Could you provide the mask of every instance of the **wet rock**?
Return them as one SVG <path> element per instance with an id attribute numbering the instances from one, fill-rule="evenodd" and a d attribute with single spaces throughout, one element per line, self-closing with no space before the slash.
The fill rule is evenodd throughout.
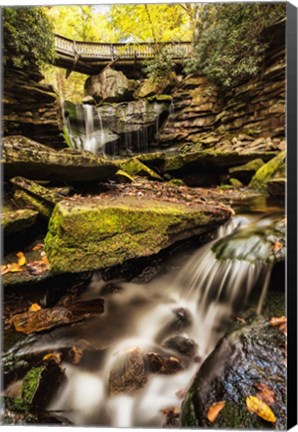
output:
<path id="1" fill-rule="evenodd" d="M 45 411 L 37 411 L 31 412 L 21 411 L 17 409 L 18 407 L 14 399 L 4 398 L 4 403 L 5 407 L 2 408 L 1 413 L 1 420 L 3 425 L 7 425 L 18 426 L 31 424 L 48 426 L 46 425 L 68 426 L 72 424 L 68 419 L 55 413 L 49 413 Z"/>
<path id="2" fill-rule="evenodd" d="M 68 305 L 65 307 L 61 306 L 45 309 L 41 308 L 35 311 L 30 310 L 26 312 L 14 315 L 11 320 L 12 323 L 17 331 L 27 334 L 44 331 L 58 326 L 70 324 L 96 316 L 103 312 L 103 299 L 94 299 L 89 301 L 83 301 Z"/>
<path id="3" fill-rule="evenodd" d="M 180 240 L 209 231 L 228 219 L 231 213 L 229 208 L 221 206 L 194 203 L 190 206 L 182 202 L 165 202 L 161 199 L 146 199 L 146 193 L 136 191 L 132 196 L 115 197 L 99 195 L 91 198 L 81 198 L 61 201 L 55 208 L 50 221 L 48 234 L 45 240 L 46 250 L 52 270 L 58 272 L 78 272 L 113 266 L 133 258 L 152 255 Z"/>
<path id="4" fill-rule="evenodd" d="M 158 373 L 162 368 L 164 361 L 161 355 L 158 354 L 153 352 L 151 352 L 147 354 L 147 360 L 149 372 L 154 373 Z"/>
<path id="5" fill-rule="evenodd" d="M 196 353 L 197 347 L 197 345 L 192 339 L 179 335 L 173 337 L 166 340 L 163 344 L 164 348 L 172 350 L 190 358 L 194 358 Z"/>
<path id="6" fill-rule="evenodd" d="M 96 105 L 96 103 L 95 99 L 91 96 L 85 96 L 82 101 L 83 104 L 92 105 Z"/>
<path id="7" fill-rule="evenodd" d="M 218 259 L 224 260 L 235 259 L 248 261 L 254 263 L 258 261 L 274 264 L 285 259 L 285 231 L 286 223 L 285 219 L 273 220 L 270 224 L 263 226 L 262 224 L 258 226 L 258 225 L 247 226 L 224 238 L 215 243 L 212 249 Z"/>
<path id="8" fill-rule="evenodd" d="M 249 185 L 252 189 L 260 190 L 262 191 L 266 191 L 268 181 L 277 178 L 285 178 L 285 167 L 286 151 L 281 152 L 274 158 L 260 168 L 256 173 L 252 179 Z"/>
<path id="9" fill-rule="evenodd" d="M 173 356 L 170 357 L 165 359 L 165 360 L 163 363 L 162 367 L 159 372 L 161 374 L 170 375 L 175 374 L 183 370 L 183 368 L 179 359 Z"/>
<path id="10" fill-rule="evenodd" d="M 23 176 L 29 179 L 38 180 L 55 180 L 81 182 L 96 180 L 100 181 L 105 179 L 116 172 L 118 168 L 111 162 L 100 158 L 88 152 L 70 149 L 65 149 L 58 151 L 52 149 L 22 136 L 10 136 L 3 139 L 3 151 L 1 163 L 3 164 L 5 177 L 10 178 L 16 176 Z"/>
<path id="11" fill-rule="evenodd" d="M 46 408 L 54 396 L 56 396 L 59 389 L 66 379 L 64 371 L 58 363 L 54 360 L 50 360 L 47 364 L 30 370 L 25 376 L 23 380 L 22 391 L 22 400 L 30 406 L 36 408 L 41 409 Z"/>
<path id="12" fill-rule="evenodd" d="M 285 337 L 281 330 L 270 325 L 269 318 L 265 319 L 261 317 L 254 320 L 250 323 L 242 325 L 221 340 L 203 364 L 194 381 L 183 404 L 181 423 L 183 427 L 201 427 L 210 428 L 211 424 L 207 418 L 207 414 L 211 405 L 219 401 L 225 401 L 225 405 L 212 425 L 212 428 L 235 429 L 286 429 L 287 425 L 286 418 L 286 379 L 287 373 L 284 355 L 282 348 L 285 342 Z M 250 395 L 257 396 L 259 383 L 269 386 L 274 391 L 274 402 L 271 407 L 277 419 L 275 424 L 269 423 L 254 414 L 249 412 L 246 406 L 246 398 Z"/>
<path id="13" fill-rule="evenodd" d="M 11 234 L 19 232 L 27 229 L 34 225 L 36 221 L 38 216 L 38 212 L 34 210 L 26 209 L 20 209 L 16 210 L 3 211 L 0 216 L 1 218 L 1 225 L 3 229 L 4 234 Z"/>
<path id="14" fill-rule="evenodd" d="M 122 393 L 133 393 L 142 388 L 146 384 L 148 379 L 146 367 L 146 359 L 144 353 L 139 348 L 135 348 L 127 352 L 119 355 L 109 375 L 108 385 L 109 393 L 112 395 Z"/>
<path id="15" fill-rule="evenodd" d="M 154 352 L 149 352 L 151 353 L 146 354 L 146 359 L 148 371 L 152 373 L 157 373 L 166 375 L 170 375 L 175 374 L 183 370 L 183 366 L 178 358 L 174 356 L 169 356 L 158 354 Z"/>
<path id="16" fill-rule="evenodd" d="M 267 183 L 267 188 L 268 194 L 272 197 L 283 198 L 285 197 L 286 187 L 286 179 L 284 178 L 274 178 L 276 179 L 269 180 Z"/>

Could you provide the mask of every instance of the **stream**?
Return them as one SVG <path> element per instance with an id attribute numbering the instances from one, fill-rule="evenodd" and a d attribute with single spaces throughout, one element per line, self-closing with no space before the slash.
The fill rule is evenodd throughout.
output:
<path id="1" fill-rule="evenodd" d="M 261 261 L 254 262 L 245 259 L 219 260 L 212 249 L 220 239 L 231 238 L 245 228 L 249 228 L 250 237 L 237 244 L 241 254 L 247 256 L 262 245 L 255 242 L 254 234 L 270 224 L 282 214 L 282 209 L 273 208 L 270 213 L 258 210 L 242 209 L 225 225 L 220 227 L 213 239 L 197 249 L 175 256 L 171 269 L 143 284 L 119 281 L 106 282 L 95 272 L 88 287 L 80 294 L 82 301 L 105 297 L 105 312 L 98 317 L 69 326 L 55 329 L 40 336 L 31 343 L 20 348 L 18 354 L 46 352 L 54 352 L 74 346 L 80 342 L 97 350 L 80 364 L 62 363 L 68 380 L 48 408 L 50 412 L 61 414 L 75 425 L 95 425 L 119 427 L 158 427 L 167 425 L 167 413 L 169 409 L 179 411 L 184 396 L 201 364 L 225 333 L 232 318 L 254 298 L 257 312 L 261 312 L 270 280 L 271 266 Z"/>

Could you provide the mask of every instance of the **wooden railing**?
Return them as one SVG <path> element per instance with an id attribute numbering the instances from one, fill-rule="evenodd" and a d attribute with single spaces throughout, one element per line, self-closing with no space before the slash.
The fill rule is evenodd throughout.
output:
<path id="1" fill-rule="evenodd" d="M 57 54 L 60 54 L 73 57 L 78 56 L 84 60 L 112 60 L 116 58 L 125 60 L 144 59 L 154 58 L 156 50 L 156 45 L 152 43 L 126 43 L 120 43 L 110 44 L 106 43 L 86 42 L 74 41 L 65 37 L 55 34 L 55 47 Z M 191 51 L 192 47 L 190 42 L 171 42 L 167 43 L 159 43 L 158 46 L 162 48 L 166 48 L 172 54 L 173 58 L 180 59 L 187 56 Z"/>

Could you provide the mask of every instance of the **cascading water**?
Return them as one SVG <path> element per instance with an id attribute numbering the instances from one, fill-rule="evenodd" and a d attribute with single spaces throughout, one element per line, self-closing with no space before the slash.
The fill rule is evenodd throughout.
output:
<path id="1" fill-rule="evenodd" d="M 158 131 L 168 114 L 168 103 L 149 102 L 144 100 L 104 104 L 97 107 L 93 105 L 83 104 L 74 104 L 65 100 L 63 107 L 65 125 L 72 147 L 77 149 L 81 149 L 105 156 L 126 155 L 148 152 L 155 141 L 155 137 Z"/>
<path id="2" fill-rule="evenodd" d="M 213 250 L 215 244 L 221 239 L 228 238 L 248 226 L 253 230 L 263 223 L 250 217 L 237 216 L 219 230 L 216 239 L 206 244 L 188 258 L 179 272 L 172 272 L 145 285 L 127 283 L 121 284 L 120 290 L 106 297 L 106 310 L 103 316 L 75 326 L 63 332 L 59 329 L 51 337 L 50 342 L 41 339 L 27 350 L 34 351 L 59 349 L 66 346 L 71 347 L 79 339 L 87 340 L 100 351 L 100 360 L 96 366 L 75 366 L 65 363 L 67 382 L 49 409 L 61 413 L 76 425 L 107 425 L 117 427 L 150 426 L 162 426 L 165 422 L 165 412 L 169 407 L 179 409 L 181 402 L 181 396 L 190 384 L 200 364 L 213 349 L 218 340 L 224 334 L 231 316 L 245 304 L 257 284 L 261 288 L 261 303 L 269 282 L 271 267 L 262 262 L 252 262 L 244 260 L 218 260 Z M 148 372 L 148 361 L 141 361 L 149 352 L 179 360 L 182 370 L 172 375 Z M 111 377 L 120 375 L 120 383 L 124 381 L 128 368 L 126 358 L 133 354 L 141 363 L 135 362 L 131 374 L 125 386 L 116 392 L 111 391 Z M 102 295 L 102 291 L 105 283 L 95 274 L 88 289 L 83 294 L 84 298 L 96 298 Z M 172 343 L 178 340 L 186 346 L 191 346 L 191 354 L 181 351 Z M 134 379 L 139 379 L 144 375 L 142 382 L 136 385 Z M 243 240 L 246 244 L 243 248 L 247 248 L 247 240 Z"/>

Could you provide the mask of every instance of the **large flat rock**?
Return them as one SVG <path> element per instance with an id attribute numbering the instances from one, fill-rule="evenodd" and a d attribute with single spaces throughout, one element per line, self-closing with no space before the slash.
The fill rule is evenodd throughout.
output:
<path id="1" fill-rule="evenodd" d="M 91 198 L 83 197 L 65 199 L 56 206 L 49 223 L 49 229 L 45 242 L 46 252 L 50 262 L 51 270 L 55 272 L 79 272 L 98 269 L 122 263 L 127 260 L 155 254 L 178 241 L 210 231 L 227 220 L 231 214 L 231 209 L 227 206 L 210 203 L 186 202 L 183 198 L 174 202 L 152 197 L 149 193 L 133 191 L 136 193 L 119 196 L 102 194 Z"/>
<path id="2" fill-rule="evenodd" d="M 115 173 L 119 169 L 113 163 L 96 156 L 89 152 L 76 150 L 68 148 L 58 151 L 38 143 L 28 138 L 21 136 L 8 136 L 3 138 L 3 151 L 1 163 L 4 165 L 4 174 L 5 178 L 9 178 L 17 176 L 22 176 L 29 179 L 71 181 L 72 182 L 95 181 L 103 180 Z"/>

